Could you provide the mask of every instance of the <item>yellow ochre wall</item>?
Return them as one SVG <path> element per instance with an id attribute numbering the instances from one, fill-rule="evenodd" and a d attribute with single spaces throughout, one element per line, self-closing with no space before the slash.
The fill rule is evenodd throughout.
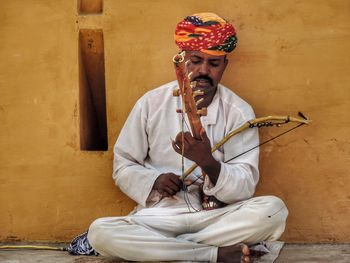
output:
<path id="1" fill-rule="evenodd" d="M 258 116 L 295 114 L 300 110 L 313 120 L 312 125 L 302 127 L 261 148 L 261 181 L 256 195 L 271 194 L 279 196 L 286 202 L 290 212 L 286 231 L 282 239 L 291 242 L 350 242 L 349 207 L 350 113 L 350 0 L 284 0 L 223 0 L 209 1 L 185 0 L 181 1 L 165 0 L 105 0 L 103 14 L 78 17 L 76 0 L 13 0 L 9 1 L 1 0 L 0 5 L 0 241 L 31 240 L 66 241 L 85 230 L 94 219 L 99 217 L 125 215 L 132 209 L 134 203 L 118 190 L 111 178 L 113 144 L 129 112 L 137 99 L 147 91 L 165 82 L 175 79 L 171 58 L 177 50 L 173 42 L 173 33 L 176 23 L 186 15 L 206 11 L 214 11 L 236 25 L 240 45 L 229 58 L 230 63 L 222 82 L 252 104 Z M 104 37 L 107 114 L 109 151 L 103 152 L 80 151 L 79 112 L 78 28 L 103 28 Z M 261 132 L 267 138 L 279 132 L 276 127 Z"/>

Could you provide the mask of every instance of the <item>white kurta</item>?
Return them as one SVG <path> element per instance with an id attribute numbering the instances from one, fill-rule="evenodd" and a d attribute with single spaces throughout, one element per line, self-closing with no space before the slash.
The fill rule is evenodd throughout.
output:
<path id="1" fill-rule="evenodd" d="M 181 156 L 173 150 L 171 142 L 181 130 L 182 124 L 182 114 L 176 113 L 176 109 L 181 109 L 181 98 L 172 96 L 172 91 L 177 88 L 177 81 L 173 81 L 149 92 L 139 99 L 131 112 L 120 134 L 114 149 L 114 167 L 113 178 L 122 191 L 139 204 L 138 211 L 145 207 L 160 208 L 170 208 L 168 209 L 156 209 L 157 213 L 172 213 L 189 212 L 183 197 L 183 192 L 179 192 L 175 198 L 165 198 L 159 201 L 152 202 L 149 197 L 155 180 L 160 174 L 170 172 L 181 175 Z M 208 195 L 213 195 L 223 202 L 229 204 L 250 198 L 254 193 L 259 176 L 258 167 L 258 148 L 227 163 L 225 161 L 259 144 L 257 129 L 250 129 L 234 137 L 213 155 L 221 163 L 221 169 L 218 181 L 215 187 L 211 187 L 210 182 L 205 182 L 204 192 Z M 202 124 L 213 146 L 230 132 L 249 120 L 254 118 L 253 110 L 248 104 L 224 86 L 219 85 L 216 94 L 208 108 L 208 115 L 201 117 Z M 189 190 L 191 197 L 191 201 L 196 208 L 200 208 L 197 187 L 193 187 Z M 193 180 L 201 174 L 200 168 L 196 170 L 189 178 Z M 185 168 L 189 167 L 194 163 L 185 159 Z M 144 213 L 154 213 L 155 209 L 144 211 Z M 184 130 L 189 130 L 185 124 Z M 198 179 L 197 184 L 202 182 Z"/>
<path id="2" fill-rule="evenodd" d="M 88 239 L 90 243 L 100 254 L 135 261 L 164 261 L 169 260 L 216 261 L 218 248 L 239 243 L 253 244 L 265 240 L 277 240 L 283 232 L 288 211 L 280 199 L 271 196 L 251 198 L 259 178 L 258 165 L 259 150 L 255 149 L 227 163 L 225 161 L 259 144 L 257 129 L 249 129 L 235 136 L 212 155 L 222 164 L 218 180 L 214 187 L 207 178 L 204 183 L 204 192 L 230 205 L 210 211 L 193 212 L 202 209 L 198 189 L 201 180 L 190 186 L 187 194 L 181 191 L 171 198 L 159 198 L 159 194 L 151 188 L 159 174 L 171 172 L 181 175 L 181 156 L 173 150 L 171 142 L 182 129 L 182 116 L 175 111 L 182 108 L 180 97 L 172 97 L 172 91 L 177 88 L 177 82 L 173 81 L 149 92 L 139 99 L 130 114 L 114 147 L 114 164 L 113 177 L 118 187 L 138 204 L 134 211 L 125 217 L 112 217 L 97 219 L 89 228 Z M 208 115 L 200 118 L 212 145 L 216 144 L 230 132 L 255 116 L 248 104 L 231 91 L 220 84 L 212 102 L 208 108 Z M 201 174 L 200 169 L 196 169 L 188 178 L 195 181 Z M 185 159 L 185 169 L 194 163 Z"/>

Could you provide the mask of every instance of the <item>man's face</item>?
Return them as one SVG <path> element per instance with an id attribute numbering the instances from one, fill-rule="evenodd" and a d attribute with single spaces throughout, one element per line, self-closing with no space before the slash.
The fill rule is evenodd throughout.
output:
<path id="1" fill-rule="evenodd" d="M 186 55 L 185 59 L 190 61 L 187 66 L 188 72 L 192 72 L 191 81 L 196 81 L 196 86 L 195 90 L 200 90 L 204 92 L 204 96 L 199 96 L 195 98 L 197 102 L 197 100 L 203 98 L 204 100 L 199 106 L 203 107 L 207 107 L 211 102 L 215 94 L 217 86 L 220 81 L 227 64 L 227 60 L 225 56 L 215 56 L 206 54 L 199 51 L 186 51 Z"/>

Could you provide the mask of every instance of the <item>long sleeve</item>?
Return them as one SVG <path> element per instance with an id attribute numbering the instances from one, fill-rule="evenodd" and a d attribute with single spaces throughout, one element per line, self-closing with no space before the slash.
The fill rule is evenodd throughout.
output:
<path id="1" fill-rule="evenodd" d="M 213 195 L 223 202 L 228 204 L 247 199 L 253 196 L 257 184 L 259 179 L 258 163 L 259 153 L 259 149 L 255 149 L 250 152 L 243 155 L 227 163 L 221 160 L 221 168 L 218 180 L 214 188 L 207 177 L 204 183 L 204 192 L 208 195 Z M 233 138 L 233 140 L 228 142 L 224 147 L 224 159 L 227 160 L 238 155 L 243 152 L 255 146 L 259 143 L 257 129 L 252 130 L 247 130 Z"/>
<path id="2" fill-rule="evenodd" d="M 227 162 L 226 161 L 258 145 L 259 143 L 258 129 L 254 128 L 248 128 L 248 129 L 234 136 L 215 153 L 213 157 L 221 163 L 220 175 L 214 187 L 207 176 L 205 179 L 204 186 L 204 193 L 208 195 L 213 195 L 221 201 L 228 204 L 247 199 L 253 196 L 259 177 L 258 163 L 259 159 L 259 149 L 257 148 Z M 225 90 L 221 90 L 221 96 L 222 100 L 220 105 L 218 105 L 218 113 L 215 124 L 206 126 L 210 135 L 211 130 L 224 129 L 226 135 L 248 121 L 256 117 L 251 107 L 245 102 L 240 99 L 229 97 Z"/>
<path id="3" fill-rule="evenodd" d="M 114 148 L 113 178 L 121 190 L 140 205 L 144 206 L 146 205 L 146 201 L 152 189 L 154 182 L 160 173 L 156 170 L 151 168 L 146 168 L 144 164 L 147 157 L 149 147 L 146 129 L 147 116 L 144 109 L 139 101 L 138 101 L 131 112 L 119 136 Z"/>

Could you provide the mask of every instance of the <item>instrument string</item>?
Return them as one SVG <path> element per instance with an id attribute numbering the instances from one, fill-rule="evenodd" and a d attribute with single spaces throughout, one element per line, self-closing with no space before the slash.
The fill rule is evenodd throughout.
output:
<path id="1" fill-rule="evenodd" d="M 301 126 L 305 124 L 303 123 L 302 123 L 298 125 L 289 129 L 288 130 L 281 133 L 259 144 L 237 155 L 223 162 L 226 163 L 227 163 L 249 152 L 271 141 L 276 139 L 281 136 L 284 135 L 289 132 L 295 129 L 300 127 Z"/>
<path id="2" fill-rule="evenodd" d="M 182 103 L 181 122 L 181 129 L 182 133 L 181 138 L 182 138 L 181 157 L 181 173 L 182 189 L 184 193 L 184 200 L 187 206 L 189 212 L 192 213 L 198 212 L 201 210 L 196 209 L 191 202 L 188 193 L 188 187 L 185 182 L 185 178 L 184 175 L 185 171 L 184 156 L 184 135 L 185 125 L 187 128 L 187 130 L 190 130 L 188 123 L 186 121 L 184 113 L 185 112 L 185 108 L 184 103 Z M 198 178 L 194 181 L 197 181 L 200 177 Z M 190 185 L 194 184 L 193 183 L 192 181 Z"/>
<path id="3" fill-rule="evenodd" d="M 199 210 L 195 208 L 191 202 L 189 197 L 188 194 L 188 187 L 185 182 L 184 173 L 185 173 L 184 156 L 184 128 L 185 124 L 187 125 L 186 121 L 184 117 L 184 115 L 183 113 L 181 114 L 182 118 L 181 124 L 182 134 L 182 143 L 181 158 L 182 168 L 181 166 L 182 172 L 181 178 L 182 182 L 182 189 L 184 193 L 184 200 L 190 213 L 198 212 Z M 192 184 L 193 183 L 189 184 L 192 185 Z"/>

